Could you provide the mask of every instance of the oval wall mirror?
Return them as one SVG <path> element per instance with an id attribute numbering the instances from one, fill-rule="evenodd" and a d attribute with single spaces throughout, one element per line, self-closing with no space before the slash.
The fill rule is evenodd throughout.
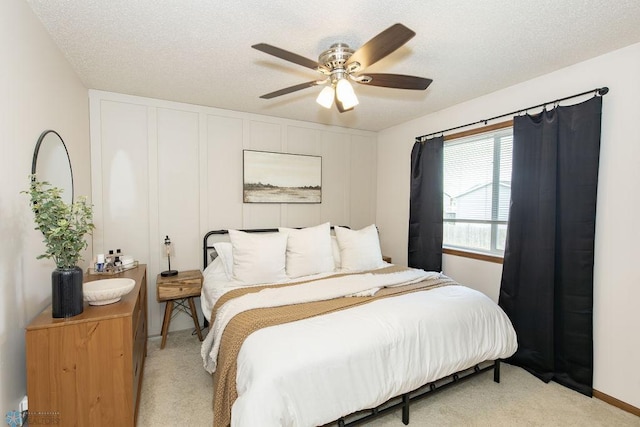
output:
<path id="1" fill-rule="evenodd" d="M 38 181 L 48 182 L 53 186 L 57 187 L 63 190 L 62 195 L 62 199 L 69 204 L 73 202 L 73 176 L 70 158 L 65 143 L 59 134 L 53 130 L 45 130 L 38 139 L 34 152 L 31 173 L 35 175 Z"/>

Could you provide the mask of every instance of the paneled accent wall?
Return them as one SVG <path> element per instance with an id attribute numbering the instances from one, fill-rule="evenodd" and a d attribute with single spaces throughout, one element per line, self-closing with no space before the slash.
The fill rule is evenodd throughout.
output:
<path id="1" fill-rule="evenodd" d="M 258 115 L 99 91 L 90 91 L 92 197 L 96 227 L 93 239 L 93 255 L 120 248 L 123 252 L 148 265 L 149 279 L 149 335 L 160 334 L 163 305 L 156 302 L 155 277 L 161 271 L 167 269 L 167 262 L 163 255 L 163 241 L 168 234 L 173 242 L 172 268 L 182 270 L 202 268 L 202 237 L 210 229 L 284 227 L 307 226 L 327 222 L 359 228 L 375 222 L 376 198 L 377 133 L 325 126 Z M 322 204 L 243 204 L 242 199 L 242 149 L 316 155 L 322 156 Z M 181 315 L 171 322 L 172 329 L 192 328 L 191 318 Z"/>

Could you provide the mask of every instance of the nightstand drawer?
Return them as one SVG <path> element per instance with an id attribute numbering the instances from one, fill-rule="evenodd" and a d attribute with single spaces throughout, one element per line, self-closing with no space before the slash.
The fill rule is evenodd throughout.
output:
<path id="1" fill-rule="evenodd" d="M 156 285 L 157 295 L 157 299 L 159 302 L 190 297 L 196 297 L 200 295 L 203 278 L 200 270 L 192 270 L 188 271 L 180 271 L 177 275 L 165 277 L 158 275 Z"/>
<path id="2" fill-rule="evenodd" d="M 172 299 L 183 298 L 194 296 L 199 296 L 201 292 L 201 282 L 199 279 L 192 281 L 183 281 L 179 283 L 166 284 L 158 286 L 158 300 L 160 301 Z"/>

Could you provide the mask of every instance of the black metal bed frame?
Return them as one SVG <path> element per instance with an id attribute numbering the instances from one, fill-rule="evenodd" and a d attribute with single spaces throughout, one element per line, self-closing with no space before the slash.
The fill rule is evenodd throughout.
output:
<path id="1" fill-rule="evenodd" d="M 487 371 L 494 370 L 494 382 L 500 383 L 500 360 L 495 360 L 490 364 L 482 367 L 478 364 L 470 368 L 455 373 L 435 381 L 426 384 L 412 391 L 393 398 L 375 408 L 359 411 L 339 419 L 327 425 L 331 425 L 335 423 L 340 427 L 355 426 L 372 420 L 378 417 L 401 408 L 402 410 L 402 421 L 404 425 L 408 425 L 410 420 L 410 404 L 444 390 L 452 386 L 460 383 Z"/>
<path id="2" fill-rule="evenodd" d="M 453 386 L 492 369 L 494 373 L 494 382 L 500 383 L 500 360 L 494 360 L 491 364 L 485 364 L 492 361 L 481 362 L 486 366 L 476 365 L 432 382 L 427 383 L 410 392 L 392 398 L 375 408 L 362 410 L 346 416 L 326 425 L 327 426 L 336 424 L 340 427 L 354 426 L 362 424 L 400 408 L 402 409 L 402 421 L 404 425 L 408 425 L 410 416 L 410 404 Z M 211 236 L 229 234 L 227 229 L 207 231 L 203 239 L 203 270 L 208 264 L 208 252 L 213 248 L 213 244 L 209 245 L 208 240 Z M 243 229 L 238 231 L 254 233 L 278 232 L 278 228 L 267 228 L 263 229 Z M 205 319 L 205 328 L 209 324 Z"/>
<path id="3" fill-rule="evenodd" d="M 203 269 L 207 267 L 208 263 L 208 251 L 214 248 L 213 244 L 209 245 L 208 240 L 211 236 L 216 235 L 223 235 L 228 234 L 229 230 L 225 229 L 221 229 L 217 230 L 213 230 L 206 233 L 203 239 Z M 254 233 L 278 232 L 277 228 L 272 228 L 268 229 L 243 229 L 238 231 Z"/>

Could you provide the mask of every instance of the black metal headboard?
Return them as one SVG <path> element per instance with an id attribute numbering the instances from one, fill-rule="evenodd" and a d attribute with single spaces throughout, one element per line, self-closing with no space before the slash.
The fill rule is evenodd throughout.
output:
<path id="1" fill-rule="evenodd" d="M 207 267 L 209 258 L 208 253 L 209 250 L 213 249 L 213 244 L 209 244 L 208 241 L 211 236 L 218 235 L 227 235 L 229 230 L 225 229 L 221 229 L 219 230 L 213 230 L 206 233 L 203 240 L 203 268 Z M 278 232 L 278 228 L 272 229 L 243 229 L 238 231 L 254 233 Z"/>
<path id="2" fill-rule="evenodd" d="M 209 250 L 213 249 L 213 245 L 208 242 L 210 237 L 216 235 L 227 235 L 229 230 L 225 229 L 221 229 L 219 230 L 213 230 L 206 233 L 203 239 L 203 269 L 207 267 L 209 258 L 208 253 Z M 270 228 L 266 229 L 240 229 L 239 231 L 247 232 L 252 233 L 259 233 L 278 232 L 278 228 Z M 340 226 L 346 228 L 351 228 L 348 226 Z M 329 228 L 334 230 L 334 225 Z M 302 227 L 294 227 L 299 229 Z"/>

